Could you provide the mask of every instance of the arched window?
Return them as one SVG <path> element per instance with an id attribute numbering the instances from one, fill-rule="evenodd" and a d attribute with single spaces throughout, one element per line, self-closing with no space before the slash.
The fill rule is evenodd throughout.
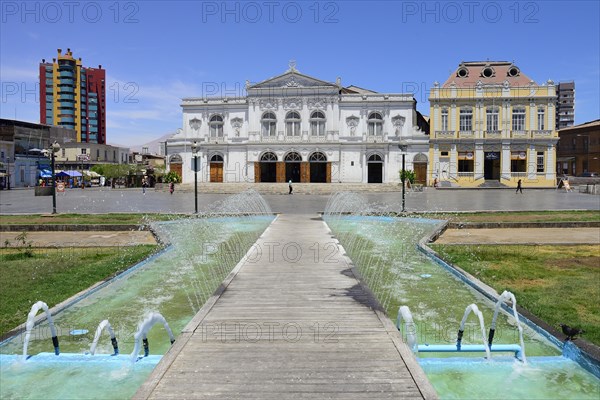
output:
<path id="1" fill-rule="evenodd" d="M 169 158 L 169 162 L 172 164 L 180 164 L 183 162 L 182 157 L 178 154 L 174 154 Z"/>
<path id="2" fill-rule="evenodd" d="M 268 113 L 263 114 L 261 121 L 262 131 L 262 136 L 272 136 L 272 137 L 276 136 L 276 118 L 275 114 L 271 112 L 266 112 Z"/>
<path id="3" fill-rule="evenodd" d="M 319 152 L 314 152 L 316 153 L 311 154 L 309 158 L 309 162 L 327 162 L 327 158 L 326 157 L 323 153 Z"/>
<path id="4" fill-rule="evenodd" d="M 326 119 L 324 113 L 320 111 L 316 111 L 311 114 L 310 121 L 310 136 L 325 136 L 325 125 Z"/>
<path id="5" fill-rule="evenodd" d="M 211 157 L 210 162 L 221 162 L 221 164 L 224 160 L 222 156 L 218 154 L 216 154 Z"/>
<path id="6" fill-rule="evenodd" d="M 210 119 L 209 123 L 210 137 L 223 137 L 223 124 L 224 126 L 223 118 L 222 116 L 217 114 L 218 115 L 213 115 Z"/>
<path id="7" fill-rule="evenodd" d="M 302 160 L 301 155 L 295 152 L 289 152 L 285 157 L 285 162 L 301 162 Z"/>
<path id="8" fill-rule="evenodd" d="M 300 136 L 300 123 L 301 119 L 299 113 L 295 111 L 291 111 L 286 116 L 286 136 Z"/>
<path id="9" fill-rule="evenodd" d="M 374 112 L 369 115 L 368 120 L 368 135 L 373 136 L 380 136 L 382 135 L 382 131 L 383 119 L 381 114 L 377 112 Z"/>
<path id="10" fill-rule="evenodd" d="M 271 152 L 265 152 L 261 157 L 261 162 L 277 162 L 277 155 Z"/>
<path id="11" fill-rule="evenodd" d="M 382 163 L 383 161 L 382 157 L 378 154 L 373 154 L 368 158 L 368 162 Z"/>

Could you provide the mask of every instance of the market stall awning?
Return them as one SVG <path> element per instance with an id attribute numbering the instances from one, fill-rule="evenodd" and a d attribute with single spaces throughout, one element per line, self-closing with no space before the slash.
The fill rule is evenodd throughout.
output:
<path id="1" fill-rule="evenodd" d="M 82 175 L 80 172 L 72 170 L 65 170 L 67 171 L 62 171 L 56 174 L 57 177 L 81 177 Z"/>

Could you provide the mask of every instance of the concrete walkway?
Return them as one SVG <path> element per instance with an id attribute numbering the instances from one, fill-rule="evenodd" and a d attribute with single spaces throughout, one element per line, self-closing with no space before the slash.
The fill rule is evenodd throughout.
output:
<path id="1" fill-rule="evenodd" d="M 216 293 L 187 326 L 169 351 L 134 397 L 138 399 L 197 398 L 248 399 L 282 399 L 297 398 L 328 399 L 383 399 L 436 398 L 436 393 L 390 320 L 384 316 L 371 296 L 358 282 L 349 261 L 325 224 L 315 215 L 280 215 L 265 232 Z"/>

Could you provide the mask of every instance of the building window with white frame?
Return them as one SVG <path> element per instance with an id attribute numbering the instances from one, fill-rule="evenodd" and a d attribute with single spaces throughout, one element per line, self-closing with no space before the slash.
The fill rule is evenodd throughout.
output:
<path id="1" fill-rule="evenodd" d="M 275 114 L 271 112 L 268 112 L 263 115 L 261 122 L 262 130 L 262 136 L 269 136 L 273 137 L 276 136 L 276 118 Z"/>
<path id="2" fill-rule="evenodd" d="M 447 108 L 443 108 L 441 111 L 441 131 L 445 132 L 449 130 L 448 125 L 448 110 Z"/>
<path id="3" fill-rule="evenodd" d="M 286 136 L 300 136 L 300 125 L 301 119 L 299 113 L 295 111 L 287 113 L 285 123 L 286 121 Z"/>
<path id="4" fill-rule="evenodd" d="M 368 120 L 368 135 L 371 136 L 381 136 L 382 134 L 383 119 L 381 114 L 377 112 L 374 112 L 369 115 Z"/>
<path id="5" fill-rule="evenodd" d="M 489 132 L 495 132 L 499 131 L 499 123 L 498 125 L 499 117 L 499 108 L 494 106 L 486 108 L 486 131 Z"/>
<path id="6" fill-rule="evenodd" d="M 212 116 L 209 121 L 209 129 L 210 137 L 223 137 L 223 128 L 224 124 L 222 116 L 217 114 Z"/>
<path id="7" fill-rule="evenodd" d="M 538 123 L 538 130 L 544 130 L 545 128 L 545 111 L 544 107 L 540 106 L 541 107 L 538 107 L 537 115 Z"/>
<path id="8" fill-rule="evenodd" d="M 472 131 L 472 108 L 470 107 L 461 107 L 460 111 L 459 122 L 459 130 L 462 132 L 468 132 Z"/>
<path id="9" fill-rule="evenodd" d="M 515 131 L 525 131 L 525 107 L 521 106 L 515 106 L 512 110 L 512 130 Z"/>
<path id="10" fill-rule="evenodd" d="M 545 172 L 545 161 L 544 152 L 537 152 L 537 164 L 536 162 L 537 171 L 538 173 L 542 173 Z"/>
<path id="11" fill-rule="evenodd" d="M 325 125 L 326 119 L 324 113 L 320 111 L 315 111 L 311 114 L 310 121 L 310 136 L 325 136 Z"/>

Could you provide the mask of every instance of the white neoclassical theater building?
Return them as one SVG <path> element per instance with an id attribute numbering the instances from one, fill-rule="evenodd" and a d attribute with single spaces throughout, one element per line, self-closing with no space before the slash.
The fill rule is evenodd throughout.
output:
<path id="1" fill-rule="evenodd" d="M 283 74 L 256 84 L 246 83 L 246 97 L 204 98 L 186 98 L 182 100 L 183 116 L 183 127 L 167 141 L 168 170 L 178 172 L 184 183 L 194 182 L 194 153 L 197 158 L 198 182 L 271 182 L 372 183 L 399 182 L 403 148 L 407 170 L 414 170 L 420 183 L 426 183 L 429 144 L 428 123 L 416 110 L 416 101 L 411 94 L 391 93 L 379 93 L 353 86 L 343 87 L 339 78 L 334 84 L 299 73 L 292 61 L 288 70 Z"/>

